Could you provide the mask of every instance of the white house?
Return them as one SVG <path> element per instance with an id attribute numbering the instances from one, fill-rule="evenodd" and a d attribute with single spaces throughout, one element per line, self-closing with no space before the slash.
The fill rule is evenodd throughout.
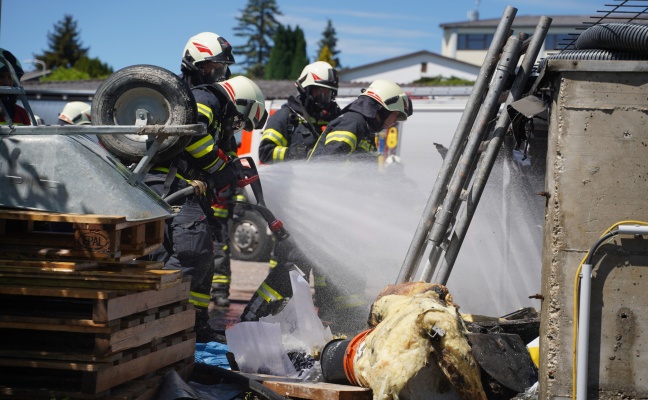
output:
<path id="1" fill-rule="evenodd" d="M 421 78 L 441 76 L 446 77 L 455 77 L 475 81 L 479 73 L 480 67 L 466 62 L 443 56 L 433 52 L 424 50 L 360 66 L 340 71 L 340 80 L 347 82 L 371 82 L 377 79 L 386 79 L 402 85 L 408 84 Z"/>
<path id="2" fill-rule="evenodd" d="M 481 66 L 486 55 L 501 19 L 501 18 L 494 19 L 476 20 L 440 24 L 443 31 L 442 56 Z M 543 58 L 550 54 L 558 52 L 573 42 L 587 25 L 592 23 L 592 18 L 587 16 L 546 16 L 552 20 L 543 45 L 540 51 L 539 58 Z M 511 27 L 515 33 L 521 32 L 533 35 L 541 16 L 516 16 Z"/>

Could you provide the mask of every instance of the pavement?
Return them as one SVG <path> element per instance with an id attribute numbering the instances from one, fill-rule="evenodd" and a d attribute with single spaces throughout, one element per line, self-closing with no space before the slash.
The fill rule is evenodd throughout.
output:
<path id="1" fill-rule="evenodd" d="M 210 324 L 215 330 L 222 334 L 227 329 L 240 322 L 240 317 L 245 307 L 267 275 L 269 271 L 269 262 L 252 262 L 235 260 L 231 259 L 232 278 L 230 290 L 230 306 L 227 308 L 218 308 L 211 305 L 209 312 L 211 317 Z"/>

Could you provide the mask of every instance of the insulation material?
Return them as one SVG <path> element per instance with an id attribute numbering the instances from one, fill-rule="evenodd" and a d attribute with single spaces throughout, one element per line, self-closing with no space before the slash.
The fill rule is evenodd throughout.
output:
<path id="1" fill-rule="evenodd" d="M 388 286 L 373 304 L 370 321 L 376 327 L 365 337 L 364 348 L 356 354 L 353 370 L 356 378 L 361 385 L 372 389 L 374 400 L 410 398 L 406 394 L 410 381 L 421 380 L 421 374 L 433 374 L 422 380 L 434 383 L 437 394 L 451 395 L 454 390 L 456 398 L 485 400 L 486 396 L 482 386 L 480 368 L 471 353 L 470 345 L 465 335 L 466 328 L 445 286 L 420 282 Z"/>

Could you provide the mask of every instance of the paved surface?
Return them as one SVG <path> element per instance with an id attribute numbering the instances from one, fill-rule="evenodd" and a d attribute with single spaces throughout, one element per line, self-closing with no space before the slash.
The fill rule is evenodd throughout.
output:
<path id="1" fill-rule="evenodd" d="M 240 321 L 240 317 L 245 307 L 254 293 L 265 278 L 269 271 L 269 264 L 266 262 L 251 262 L 231 260 L 232 278 L 232 282 L 230 292 L 230 307 L 226 309 L 221 309 L 210 307 L 210 313 L 211 317 L 210 324 L 215 329 L 221 333 Z"/>

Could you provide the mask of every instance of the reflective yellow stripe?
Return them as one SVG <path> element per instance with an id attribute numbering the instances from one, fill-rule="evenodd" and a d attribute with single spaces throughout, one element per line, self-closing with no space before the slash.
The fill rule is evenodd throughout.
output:
<path id="1" fill-rule="evenodd" d="M 335 131 L 329 133 L 326 137 L 325 142 L 325 146 L 332 142 L 341 142 L 345 143 L 351 147 L 351 152 L 355 151 L 357 143 L 357 139 L 356 135 L 351 132 L 345 131 Z"/>
<path id="2" fill-rule="evenodd" d="M 193 304 L 197 307 L 202 307 L 206 308 L 209 306 L 210 296 L 207 294 L 200 293 L 192 291 L 190 291 L 190 293 L 189 302 Z"/>
<path id="3" fill-rule="evenodd" d="M 203 115 L 208 119 L 208 123 L 210 126 L 213 122 L 213 113 L 210 107 L 200 103 L 197 103 L 198 112 Z"/>
<path id="4" fill-rule="evenodd" d="M 285 155 L 286 152 L 288 148 L 286 147 L 280 147 L 278 146 L 273 149 L 273 155 L 272 157 L 273 161 L 277 161 L 279 162 L 284 161 Z"/>
<path id="5" fill-rule="evenodd" d="M 325 287 L 327 286 L 326 277 L 324 276 L 314 276 L 314 286 L 319 287 Z"/>
<path id="6" fill-rule="evenodd" d="M 356 294 L 357 295 L 341 296 L 336 297 L 334 301 L 338 309 L 341 309 L 357 307 L 367 304 L 362 295 Z"/>
<path id="7" fill-rule="evenodd" d="M 272 260 L 269 261 L 270 268 L 275 268 L 278 264 L 277 260 L 270 259 Z"/>
<path id="8" fill-rule="evenodd" d="M 372 146 L 370 142 L 366 140 L 361 140 L 358 145 L 358 148 L 363 150 L 367 152 L 371 152 L 372 148 Z"/>
<path id="9" fill-rule="evenodd" d="M 262 135 L 261 140 L 269 140 L 276 144 L 278 146 L 286 147 L 288 146 L 288 142 L 287 140 L 281 133 L 274 129 L 269 128 L 264 131 Z"/>
<path id="10" fill-rule="evenodd" d="M 156 167 L 151 169 L 153 171 L 158 171 L 168 173 L 169 171 L 169 169 L 165 167 Z M 176 173 L 175 176 L 176 178 L 181 179 L 188 181 L 190 181 L 189 180 L 185 178 L 178 173 Z"/>
<path id="11" fill-rule="evenodd" d="M 215 144 L 213 139 L 211 135 L 206 135 L 205 137 L 198 141 L 186 147 L 185 150 L 191 154 L 195 158 L 199 158 L 203 156 L 213 150 Z"/>
<path id="12" fill-rule="evenodd" d="M 228 214 L 228 210 L 226 208 L 222 208 L 212 207 L 213 215 L 214 217 L 221 218 L 227 218 Z"/>
<path id="13" fill-rule="evenodd" d="M 216 160 L 205 167 L 202 169 L 204 170 L 211 174 L 212 173 L 219 171 L 225 168 L 226 162 L 220 158 L 216 158 Z"/>
<path id="14" fill-rule="evenodd" d="M 245 195 L 237 194 L 232 198 L 236 201 L 240 201 L 242 202 L 246 201 L 246 199 Z"/>
<path id="15" fill-rule="evenodd" d="M 264 282 L 263 282 L 260 287 L 257 291 L 257 294 L 261 297 L 267 302 L 270 302 L 279 300 L 283 299 L 283 296 L 282 296 Z"/>
<path id="16" fill-rule="evenodd" d="M 226 284 L 230 284 L 231 280 L 232 279 L 228 276 L 222 275 L 214 275 L 212 279 L 212 283 Z"/>

